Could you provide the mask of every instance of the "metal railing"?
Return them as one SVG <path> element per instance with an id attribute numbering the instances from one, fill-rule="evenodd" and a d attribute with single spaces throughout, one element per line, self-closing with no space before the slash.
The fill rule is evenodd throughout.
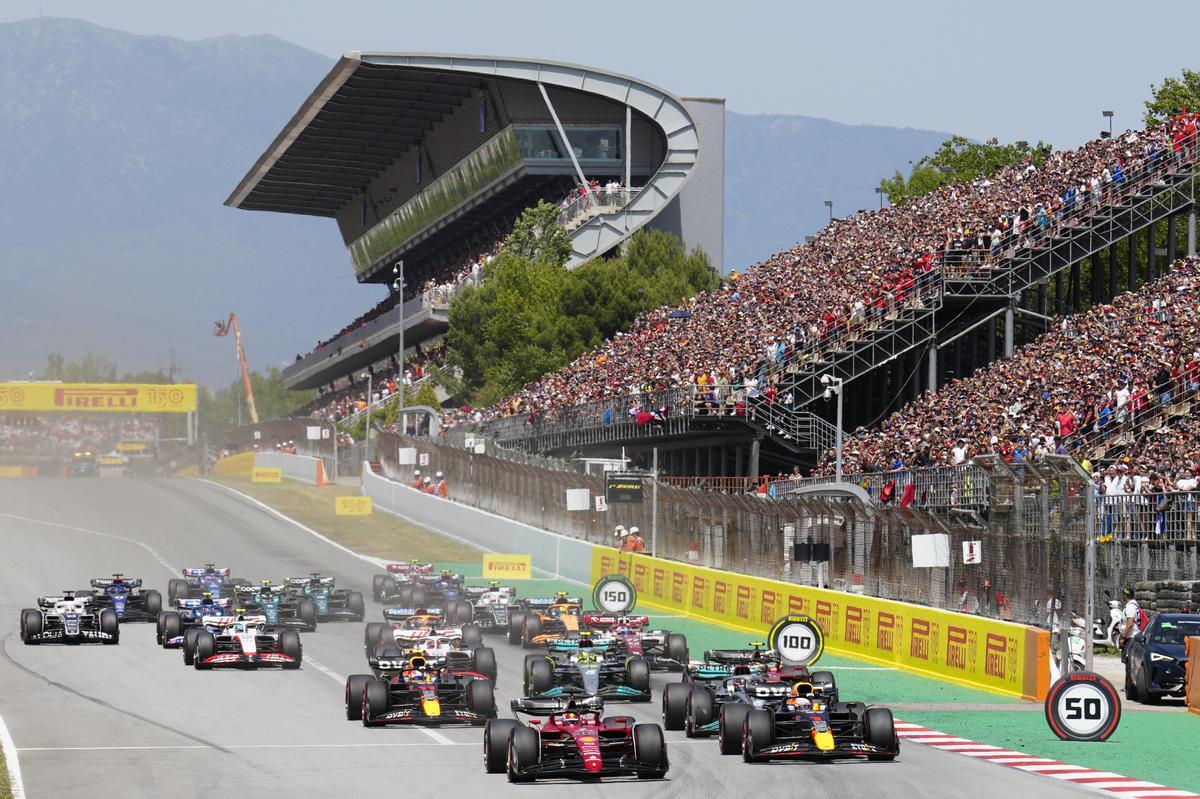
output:
<path id="1" fill-rule="evenodd" d="M 558 224 L 566 228 L 576 227 L 594 216 L 619 210 L 625 207 L 642 191 L 636 188 L 621 188 L 610 191 L 604 187 L 593 188 L 591 195 L 585 193 L 574 197 L 562 205 L 558 218 Z"/>

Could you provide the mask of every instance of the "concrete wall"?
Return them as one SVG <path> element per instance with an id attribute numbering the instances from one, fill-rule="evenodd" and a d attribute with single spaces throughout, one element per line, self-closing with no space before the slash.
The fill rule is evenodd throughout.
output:
<path id="1" fill-rule="evenodd" d="M 725 270 L 724 248 L 725 200 L 725 101 L 721 99 L 683 98 L 681 101 L 695 123 L 700 142 L 699 155 L 691 177 L 680 193 L 649 225 L 680 237 L 688 249 L 699 247 L 707 253 L 714 268 L 723 274 Z"/>
<path id="2" fill-rule="evenodd" d="M 255 468 L 280 468 L 284 477 L 299 480 L 314 485 L 322 485 L 328 482 L 325 476 L 324 464 L 320 458 L 276 452 L 260 452 L 255 455 L 254 464 Z"/>

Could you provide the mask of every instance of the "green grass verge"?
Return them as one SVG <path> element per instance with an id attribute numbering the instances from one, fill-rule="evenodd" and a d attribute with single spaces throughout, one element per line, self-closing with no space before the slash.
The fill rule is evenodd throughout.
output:
<path id="1" fill-rule="evenodd" d="M 359 553 L 391 560 L 406 560 L 411 558 L 434 561 L 478 561 L 480 554 L 477 550 L 433 533 L 389 514 L 378 511 L 369 516 L 338 516 L 335 512 L 335 497 L 341 495 L 361 495 L 358 486 L 330 485 L 318 487 L 288 480 L 278 484 L 252 483 L 248 477 L 226 477 L 210 478 L 216 482 L 232 487 L 257 499 L 306 526 Z"/>
<path id="2" fill-rule="evenodd" d="M 12 799 L 13 795 L 9 776 L 3 751 L 0 749 L 0 799 Z"/>

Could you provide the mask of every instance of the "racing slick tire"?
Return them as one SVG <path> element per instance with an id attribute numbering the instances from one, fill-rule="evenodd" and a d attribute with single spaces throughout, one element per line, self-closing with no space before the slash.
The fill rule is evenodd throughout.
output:
<path id="1" fill-rule="evenodd" d="M 664 688 L 662 699 L 662 716 L 664 729 L 671 731 L 680 731 L 684 729 L 687 712 L 687 702 L 690 688 L 686 683 L 668 683 Z"/>
<path id="2" fill-rule="evenodd" d="M 677 670 L 681 670 L 687 665 L 689 658 L 689 653 L 686 636 L 682 634 L 673 633 L 667 635 L 664 650 L 666 658 L 676 663 L 680 664 Z"/>
<path id="3" fill-rule="evenodd" d="M 404 607 L 412 607 L 412 584 L 406 583 L 398 585 L 395 592 L 397 597 L 396 601 L 399 606 Z"/>
<path id="4" fill-rule="evenodd" d="M 297 604 L 296 612 L 297 618 L 303 621 L 308 631 L 315 631 L 317 624 L 317 614 L 315 601 L 307 597 L 300 600 Z"/>
<path id="5" fill-rule="evenodd" d="M 283 669 L 293 670 L 301 668 L 302 658 L 302 650 L 301 641 L 299 633 L 295 630 L 288 629 L 280 632 L 278 642 L 279 652 L 293 658 L 293 662 L 287 662 L 282 664 Z"/>
<path id="6" fill-rule="evenodd" d="M 626 666 L 626 675 L 629 687 L 645 694 L 641 701 L 650 701 L 651 697 L 650 671 L 647 663 L 641 656 L 635 656 L 628 660 Z"/>
<path id="7" fill-rule="evenodd" d="M 193 665 L 196 670 L 206 670 L 212 668 L 211 664 L 204 663 L 205 659 L 214 655 L 216 650 L 215 637 L 212 633 L 207 630 L 202 629 L 197 632 L 193 639 Z"/>
<path id="8" fill-rule="evenodd" d="M 31 637 L 40 634 L 43 630 L 43 617 L 40 611 L 36 609 L 23 609 L 21 613 L 21 619 L 20 632 L 22 641 L 27 645 L 36 645 L 40 642 L 36 640 L 31 640 Z"/>
<path id="9" fill-rule="evenodd" d="M 184 631 L 183 650 L 184 663 L 189 666 L 193 665 L 195 641 L 198 634 L 204 630 L 198 627 L 190 627 Z"/>
<path id="10" fill-rule="evenodd" d="M 523 628 L 526 613 L 522 611 L 515 611 L 510 616 L 508 634 L 508 644 L 517 644 L 521 643 L 521 632 Z"/>
<path id="11" fill-rule="evenodd" d="M 715 704 L 713 694 L 708 689 L 700 687 L 692 687 L 688 695 L 686 714 L 684 724 L 685 735 L 690 738 L 700 737 L 700 728 L 712 722 L 715 711 Z"/>
<path id="12" fill-rule="evenodd" d="M 184 598 L 188 597 L 190 589 L 189 585 L 186 579 L 175 578 L 170 580 L 168 584 L 168 604 L 174 606 L 178 598 Z"/>
<path id="13" fill-rule="evenodd" d="M 550 662 L 543 657 L 530 662 L 526 673 L 524 690 L 525 696 L 538 696 L 553 688 L 553 668 Z"/>
<path id="14" fill-rule="evenodd" d="M 642 779 L 661 778 L 666 774 L 668 763 L 665 738 L 662 727 L 655 723 L 640 723 L 635 725 L 632 732 L 633 754 L 638 767 L 637 778 Z"/>
<path id="15" fill-rule="evenodd" d="M 748 763 L 754 762 L 754 755 L 756 751 L 768 747 L 774 743 L 774 720 L 772 715 L 769 711 L 758 708 L 753 708 L 747 714 L 743 724 L 742 747 L 743 760 Z"/>
<path id="16" fill-rule="evenodd" d="M 355 616 L 355 621 L 362 621 L 365 617 L 365 605 L 362 593 L 357 591 L 351 591 L 347 596 L 347 607 Z"/>
<path id="17" fill-rule="evenodd" d="M 484 728 L 484 751 L 485 771 L 492 774 L 504 772 L 506 768 L 508 740 L 511 732 L 518 726 L 518 722 L 512 719 L 491 719 L 486 722 Z"/>
<path id="18" fill-rule="evenodd" d="M 156 590 L 150 590 L 145 593 L 145 605 L 146 613 L 156 616 L 162 611 L 163 604 L 160 592 Z"/>
<path id="19" fill-rule="evenodd" d="M 746 718 L 752 708 L 748 703 L 740 702 L 728 702 L 721 705 L 719 716 L 719 724 L 718 739 L 720 754 L 725 755 L 733 755 L 742 753 L 742 745 L 743 729 Z"/>
<path id="20" fill-rule="evenodd" d="M 361 719 L 364 726 L 372 726 L 372 719 L 387 712 L 390 705 L 390 694 L 388 684 L 382 680 L 372 679 L 364 684 L 361 700 Z"/>
<path id="21" fill-rule="evenodd" d="M 388 601 L 386 597 L 396 597 L 399 584 L 395 578 L 389 575 L 384 575 L 380 583 L 380 593 L 379 602 L 384 603 Z"/>
<path id="22" fill-rule="evenodd" d="M 382 591 L 383 582 L 387 576 L 378 574 L 373 576 L 372 581 L 372 595 L 373 601 L 377 603 L 381 602 L 383 592 Z"/>
<path id="23" fill-rule="evenodd" d="M 481 646 L 483 639 L 482 629 L 476 624 L 471 623 L 469 618 L 468 622 L 463 624 L 461 629 L 462 633 L 461 642 L 463 647 L 468 648 Z"/>
<path id="24" fill-rule="evenodd" d="M 822 692 L 826 696 L 828 704 L 835 704 L 840 700 L 835 677 L 832 672 L 826 671 L 816 671 L 811 673 L 811 681 L 814 691 Z"/>
<path id="25" fill-rule="evenodd" d="M 867 743 L 881 748 L 892 749 L 898 748 L 898 740 L 895 732 L 893 716 L 889 708 L 868 708 L 864 716 L 864 737 Z M 894 753 L 885 755 L 871 755 L 868 759 L 874 761 L 890 761 L 895 759 Z"/>
<path id="26" fill-rule="evenodd" d="M 345 707 L 347 721 L 361 721 L 362 713 L 362 701 L 363 689 L 367 683 L 376 679 L 373 675 L 365 674 L 349 675 L 346 681 L 345 690 Z"/>
<path id="27" fill-rule="evenodd" d="M 156 643 L 160 646 L 163 642 L 163 638 L 162 631 L 165 611 L 159 611 L 156 615 Z"/>
<path id="28" fill-rule="evenodd" d="M 383 622 L 368 622 L 364 630 L 364 646 L 369 652 L 378 644 L 384 640 L 384 633 L 389 629 L 389 625 Z"/>
<path id="29" fill-rule="evenodd" d="M 490 679 L 476 679 L 470 681 L 466 687 L 466 701 L 467 709 L 474 713 L 489 719 L 496 717 L 496 705 L 493 685 Z"/>
<path id="30" fill-rule="evenodd" d="M 182 620 L 178 612 L 172 611 L 165 611 L 161 615 L 158 627 L 158 643 L 165 646 L 167 641 L 181 635 L 183 631 Z"/>
<path id="31" fill-rule="evenodd" d="M 529 615 L 524 618 L 521 634 L 521 642 L 523 647 L 533 647 L 533 639 L 541 634 L 541 619 L 535 615 Z"/>
<path id="32" fill-rule="evenodd" d="M 445 620 L 450 627 L 464 625 L 472 621 L 474 617 L 474 611 L 470 602 L 463 600 L 454 600 L 447 604 Z"/>
<path id="33" fill-rule="evenodd" d="M 409 595 L 410 599 L 408 604 L 413 607 L 425 607 L 427 602 L 427 598 L 425 590 L 422 585 L 412 585 Z"/>
<path id="34" fill-rule="evenodd" d="M 496 682 L 498 673 L 496 657 L 493 649 L 489 647 L 477 647 L 472 654 L 472 670 L 487 677 L 492 683 Z"/>
<path id="35" fill-rule="evenodd" d="M 100 631 L 112 637 L 103 640 L 104 645 L 115 645 L 119 643 L 120 634 L 119 627 L 119 618 L 116 613 L 112 608 L 105 608 L 100 611 L 98 621 Z"/>
<path id="36" fill-rule="evenodd" d="M 507 770 L 509 782 L 523 782 L 535 779 L 532 775 L 520 773 L 521 771 L 537 763 L 540 758 L 540 746 L 537 732 L 528 726 L 518 725 L 510 732 L 507 749 Z"/>

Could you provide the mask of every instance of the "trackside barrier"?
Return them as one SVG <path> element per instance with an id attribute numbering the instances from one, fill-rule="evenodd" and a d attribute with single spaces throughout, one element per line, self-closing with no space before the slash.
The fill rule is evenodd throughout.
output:
<path id="1" fill-rule="evenodd" d="M 1050 636 L 1047 631 L 1003 621 L 738 574 L 593 546 L 591 580 L 615 573 L 630 577 L 642 602 L 763 635 L 777 618 L 789 613 L 805 613 L 819 622 L 829 650 L 942 680 L 1024 698 L 1043 700 L 1049 687 Z"/>
<path id="2" fill-rule="evenodd" d="M 255 453 L 250 451 L 235 454 L 218 460 L 213 468 L 214 474 L 225 476 L 250 476 L 255 464 Z"/>
<path id="3" fill-rule="evenodd" d="M 1185 699 L 1188 712 L 1200 714 L 1200 637 L 1193 636 L 1185 638 L 1186 665 L 1185 678 L 1186 687 Z"/>
<path id="4" fill-rule="evenodd" d="M 364 463 L 362 469 L 362 493 L 371 498 L 375 508 L 391 512 L 435 531 L 443 533 L 486 551 L 502 553 L 528 553 L 536 571 L 583 585 L 590 584 L 594 546 L 586 541 L 559 535 L 453 501 L 424 493 L 374 473 L 369 464 Z"/>
<path id="5" fill-rule="evenodd" d="M 24 466 L 0 465 L 0 479 L 7 478 L 24 478 L 37 477 L 39 473 L 37 466 Z"/>
<path id="6" fill-rule="evenodd" d="M 254 460 L 254 467 L 280 468 L 284 477 L 301 481 L 314 485 L 326 485 L 329 481 L 326 477 L 323 461 L 319 458 L 309 456 L 276 452 L 258 452 Z"/>

